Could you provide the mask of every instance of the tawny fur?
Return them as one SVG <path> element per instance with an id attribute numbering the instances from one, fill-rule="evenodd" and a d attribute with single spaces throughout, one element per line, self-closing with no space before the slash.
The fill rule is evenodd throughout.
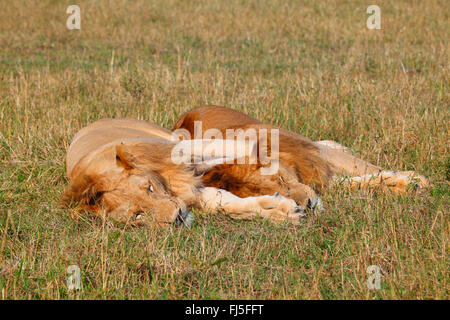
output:
<path id="1" fill-rule="evenodd" d="M 171 158 L 175 146 L 192 150 L 189 143 L 177 143 L 171 131 L 143 121 L 128 119 L 106 119 L 95 122 L 80 130 L 69 147 L 66 158 L 66 165 L 69 187 L 62 197 L 62 203 L 79 202 L 79 208 L 90 210 L 98 215 L 106 215 L 118 221 L 135 224 L 144 224 L 140 218 L 145 215 L 162 224 L 172 223 L 182 217 L 186 217 L 192 207 L 207 210 L 222 210 L 238 219 L 251 219 L 257 216 L 266 217 L 276 222 L 287 221 L 298 224 L 306 207 L 317 208 L 321 202 L 315 191 L 323 191 L 334 180 L 353 188 L 367 188 L 380 187 L 395 192 L 405 192 L 413 182 L 417 188 L 426 188 L 429 181 L 413 172 L 390 172 L 353 156 L 348 149 L 333 141 L 314 142 L 300 135 L 275 126 L 267 125 L 242 113 L 224 107 L 204 106 L 187 112 L 175 124 L 174 129 L 184 129 L 193 139 L 194 130 L 196 121 L 202 121 L 202 130 L 217 129 L 226 137 L 227 129 L 256 130 L 256 147 L 267 146 L 267 154 L 271 159 L 279 158 L 279 168 L 275 174 L 263 175 L 260 169 L 269 167 L 258 154 L 256 163 L 239 163 L 240 157 L 233 156 L 230 164 L 215 165 L 213 161 L 227 154 L 224 150 L 204 163 L 196 164 L 178 163 Z M 270 130 L 279 130 L 279 151 L 270 151 L 272 145 Z M 204 146 L 214 144 L 219 140 L 196 140 Z M 260 129 L 268 131 L 268 140 L 258 134 Z M 248 145 L 240 141 L 240 147 L 247 149 Z M 201 152 L 192 156 L 205 158 Z"/>
<path id="2" fill-rule="evenodd" d="M 312 192 L 308 187 L 320 191 L 339 176 L 344 175 L 356 176 L 368 174 L 374 175 L 370 178 L 347 180 L 343 179 L 339 180 L 353 188 L 366 188 L 378 186 L 387 186 L 392 192 L 405 192 L 408 184 L 416 178 L 419 187 L 426 188 L 429 184 L 424 177 L 411 172 L 390 174 L 380 168 L 353 156 L 349 153 L 349 149 L 333 141 L 314 142 L 296 133 L 280 128 L 263 124 L 247 115 L 232 109 L 218 106 L 204 106 L 192 110 L 181 116 L 174 126 L 172 130 L 185 129 L 193 136 L 195 121 L 201 121 L 202 132 L 214 128 L 220 130 L 224 136 L 227 129 L 279 129 L 279 148 L 280 168 L 277 174 L 270 176 L 264 176 L 260 174 L 259 169 L 260 165 L 224 165 L 215 167 L 203 177 L 203 181 L 206 185 L 220 187 L 241 196 L 251 196 L 278 192 L 287 197 L 295 199 L 299 203 L 304 204 Z M 389 176 L 389 182 L 382 178 Z"/>
<path id="3" fill-rule="evenodd" d="M 189 208 L 223 210 L 235 218 L 249 219 L 259 215 L 275 221 L 290 221 L 298 224 L 304 208 L 299 207 L 295 201 L 278 195 L 269 195 L 261 197 L 241 198 L 227 191 L 205 186 L 199 174 L 206 164 L 190 164 L 178 163 L 172 159 L 173 148 L 181 145 L 173 141 L 171 132 L 155 125 L 129 119 L 105 119 L 89 125 L 78 132 L 68 150 L 66 159 L 69 187 L 62 197 L 62 203 L 79 202 L 79 209 L 86 209 L 98 215 L 105 215 L 119 221 L 134 224 L 143 224 L 142 216 L 148 217 L 160 224 L 172 223 L 180 218 L 185 218 L 190 215 Z M 205 146 L 217 141 L 199 140 Z"/>

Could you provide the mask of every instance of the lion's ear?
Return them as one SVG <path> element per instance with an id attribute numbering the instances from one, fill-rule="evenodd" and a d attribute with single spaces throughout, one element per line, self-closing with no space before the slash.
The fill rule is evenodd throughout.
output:
<path id="1" fill-rule="evenodd" d="M 119 144 L 121 145 L 116 146 L 116 161 L 117 165 L 126 169 L 126 170 L 130 170 L 136 167 L 136 162 L 133 155 L 132 154 L 124 144 Z"/>
<path id="2" fill-rule="evenodd" d="M 63 207 L 68 207 L 71 203 L 78 202 L 88 204 L 92 203 L 92 199 L 97 199 L 104 192 L 102 192 L 105 188 L 99 183 L 95 184 L 91 176 L 83 174 L 73 178 L 69 186 L 64 193 L 61 198 L 59 202 Z"/>
<path id="3" fill-rule="evenodd" d="M 96 191 L 95 187 L 91 185 L 87 189 L 83 191 L 71 185 L 64 193 L 59 201 L 59 205 L 63 208 L 69 208 L 73 204 L 77 203 L 77 207 L 74 209 L 79 211 L 83 210 L 96 211 L 98 210 L 99 204 L 104 192 L 102 191 Z"/>

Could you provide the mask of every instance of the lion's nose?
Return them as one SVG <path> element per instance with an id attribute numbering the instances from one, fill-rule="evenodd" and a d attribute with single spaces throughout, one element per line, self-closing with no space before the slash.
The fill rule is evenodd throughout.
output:
<path id="1" fill-rule="evenodd" d="M 190 211 L 186 209 L 187 210 L 178 209 L 178 212 L 177 217 L 175 221 L 175 225 L 178 227 L 183 226 L 187 228 L 190 228 L 194 220 L 194 216 L 193 215 Z"/>

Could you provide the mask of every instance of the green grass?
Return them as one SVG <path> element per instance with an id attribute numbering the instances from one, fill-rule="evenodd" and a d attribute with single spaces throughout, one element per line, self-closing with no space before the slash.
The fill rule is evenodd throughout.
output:
<path id="1" fill-rule="evenodd" d="M 449 76 L 448 67 L 449 11 L 441 1 L 380 1 L 382 30 L 367 30 L 365 1 L 187 1 L 79 1 L 82 17 L 80 32 L 65 29 L 67 1 L 20 1 L 0 3 L 0 299 L 227 299 L 449 299 L 449 133 Z M 84 214 L 76 220 L 56 204 L 66 185 L 64 154 L 74 134 L 87 123 L 106 117 L 127 117 L 144 119 L 169 128 L 182 112 L 203 104 L 219 104 L 241 110 L 268 123 L 280 125 L 314 139 L 332 139 L 351 147 L 359 156 L 388 169 L 415 170 L 427 176 L 434 186 L 424 195 L 411 194 L 395 196 L 378 192 L 348 192 L 337 187 L 322 196 L 327 211 L 305 219 L 301 226 L 275 225 L 262 219 L 249 222 L 235 221 L 219 213 L 197 213 L 193 229 L 128 228 Z M 75 264 L 81 268 L 83 289 L 78 292 L 66 290 L 67 266 Z M 381 290 L 367 290 L 367 266 L 378 265 L 383 271 Z"/>

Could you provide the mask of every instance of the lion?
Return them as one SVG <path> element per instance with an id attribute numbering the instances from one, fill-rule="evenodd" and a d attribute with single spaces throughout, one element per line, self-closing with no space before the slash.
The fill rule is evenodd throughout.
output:
<path id="1" fill-rule="evenodd" d="M 85 209 L 99 215 L 132 225 L 145 225 L 152 221 L 160 225 L 190 226 L 193 220 L 192 209 L 207 211 L 220 211 L 238 219 L 266 218 L 276 223 L 284 221 L 298 225 L 308 212 L 319 212 L 324 209 L 319 194 L 326 191 L 331 183 L 340 183 L 351 188 L 381 188 L 390 192 L 405 193 L 411 188 L 419 191 L 426 190 L 429 184 L 426 178 L 411 171 L 388 171 L 352 155 L 349 149 L 333 141 L 312 141 L 296 133 L 274 126 L 265 124 L 245 114 L 232 109 L 218 106 L 203 106 L 184 113 L 176 122 L 172 131 L 144 121 L 129 119 L 103 119 L 88 125 L 75 135 L 66 153 L 66 169 L 69 185 L 61 200 L 66 205 L 76 201 L 79 205 L 76 210 Z M 200 132 L 214 133 L 205 136 L 195 131 L 200 128 Z M 239 134 L 228 137 L 230 130 Z"/>
<path id="2" fill-rule="evenodd" d="M 214 160 L 222 158 L 224 152 L 216 148 L 217 153 L 206 159 L 189 144 L 177 142 L 171 131 L 144 121 L 129 119 L 103 119 L 86 126 L 75 135 L 66 153 L 66 172 L 69 184 L 60 201 L 66 206 L 73 202 L 80 204 L 75 210 L 88 210 L 97 215 L 111 218 L 117 221 L 132 225 L 145 225 L 152 221 L 160 225 L 175 224 L 189 227 L 193 220 L 191 209 L 208 210 L 219 210 L 239 219 L 249 219 L 260 216 L 276 221 L 291 221 L 295 223 L 306 213 L 295 201 L 279 194 L 239 197 L 226 190 L 208 186 L 203 183 L 202 174 L 216 164 Z M 192 157 L 200 157 L 202 161 L 182 162 L 174 158 L 174 149 L 185 151 L 188 155 L 192 151 Z M 197 140 L 201 146 L 217 145 L 219 141 L 205 140 Z M 248 150 L 253 149 L 243 144 Z"/>

